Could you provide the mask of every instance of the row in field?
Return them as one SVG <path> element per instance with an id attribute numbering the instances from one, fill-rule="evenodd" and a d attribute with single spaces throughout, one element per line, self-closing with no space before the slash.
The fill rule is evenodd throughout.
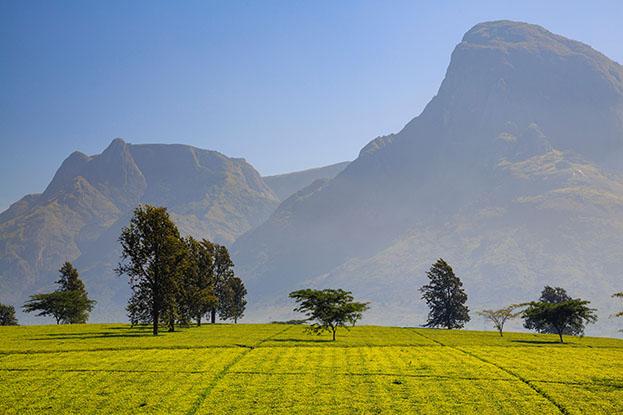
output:
<path id="1" fill-rule="evenodd" d="M 228 372 L 274 374 L 307 374 L 322 373 L 364 375 L 399 375 L 419 377 L 444 377 L 468 379 L 512 379 L 510 372 L 528 381 L 609 384 L 623 388 L 623 350 L 578 348 L 572 349 L 519 347 L 515 348 L 467 346 L 459 349 L 446 347 L 417 348 L 409 347 L 307 348 L 264 347 L 255 349 L 231 348 L 165 350 L 137 350 L 47 353 L 41 354 L 7 354 L 0 356 L 0 371 L 99 371 L 185 373 L 211 374 L 220 372 L 236 359 L 243 357 Z M 495 366 L 504 367 L 508 372 L 500 370 Z"/>
<path id="2" fill-rule="evenodd" d="M 34 413 L 45 412 L 86 413 L 95 412 L 138 413 L 142 411 L 168 413 L 185 413 L 196 406 L 198 413 L 243 413 L 245 408 L 261 408 L 267 413 L 315 412 L 350 413 L 452 412 L 456 411 L 486 413 L 557 413 L 556 406 L 533 388 L 543 391 L 574 413 L 596 412 L 615 413 L 623 410 L 623 372 L 620 349 L 505 347 L 464 347 L 465 351 L 447 347 L 362 347 L 352 348 L 266 347 L 254 349 L 232 348 L 216 348 L 205 350 L 158 350 L 49 353 L 35 355 L 11 354 L 0 357 L 0 407 L 3 413 Z M 576 397 L 572 403 L 568 397 L 572 391 Z"/>
<path id="3" fill-rule="evenodd" d="M 457 331 L 370 326 L 355 327 L 341 335 L 337 342 L 331 342 L 327 335 L 319 336 L 307 334 L 302 326 L 266 325 L 208 325 L 192 329 L 182 329 L 174 333 L 166 333 L 154 338 L 149 329 L 138 327 L 131 328 L 126 325 L 80 325 L 0 327 L 0 352 L 28 352 L 115 349 L 218 347 L 230 346 L 235 347 L 293 346 L 302 347 L 398 346 L 438 346 L 439 343 L 452 346 L 485 345 L 510 347 L 537 346 L 623 348 L 623 340 L 607 338 L 570 337 L 566 345 L 556 345 L 556 336 L 527 333 L 508 333 L 504 338 L 492 332 Z"/>

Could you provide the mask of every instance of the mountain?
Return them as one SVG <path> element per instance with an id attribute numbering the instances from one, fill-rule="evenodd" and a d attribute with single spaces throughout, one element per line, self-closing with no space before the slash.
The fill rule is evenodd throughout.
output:
<path id="1" fill-rule="evenodd" d="M 43 193 L 25 196 L 0 215 L 0 302 L 21 304 L 26 295 L 49 288 L 64 260 L 74 261 L 83 276 L 90 294 L 99 301 L 93 316 L 107 321 L 124 318 L 124 306 L 127 295 L 127 281 L 114 277 L 113 270 L 119 258 L 117 239 L 123 226 L 127 225 L 134 208 L 139 202 L 167 206 L 182 233 L 230 244 L 240 235 L 263 222 L 276 208 L 279 201 L 254 168 L 243 159 L 229 158 L 217 152 L 204 150 L 185 145 L 130 144 L 116 138 L 101 154 L 92 157 L 76 151 L 64 161 Z"/>
<path id="2" fill-rule="evenodd" d="M 400 324 L 422 324 L 427 314 L 418 289 L 425 282 L 425 271 L 440 256 L 448 260 L 465 283 L 472 311 L 536 298 L 545 284 L 565 286 L 571 295 L 589 299 L 599 308 L 601 320 L 593 332 L 613 334 L 615 322 L 607 317 L 617 307 L 609 295 L 622 289 L 623 239 L 623 67 L 587 45 L 553 34 L 541 27 L 520 22 L 498 21 L 479 24 L 468 31 L 455 49 L 440 89 L 423 111 L 398 133 L 373 139 L 343 171 L 330 181 L 316 182 L 285 200 L 267 222 L 239 238 L 233 247 L 240 274 L 248 280 L 257 315 L 275 319 L 288 315 L 292 305 L 283 300 L 289 290 L 306 286 L 343 287 L 373 303 L 368 322 Z M 474 321 L 471 327 L 481 327 L 482 321 Z"/>
<path id="3" fill-rule="evenodd" d="M 310 185 L 317 180 L 332 179 L 347 167 L 350 162 L 342 162 L 326 166 L 284 174 L 263 177 L 264 182 L 269 186 L 281 201 L 286 199 L 295 193 Z"/>

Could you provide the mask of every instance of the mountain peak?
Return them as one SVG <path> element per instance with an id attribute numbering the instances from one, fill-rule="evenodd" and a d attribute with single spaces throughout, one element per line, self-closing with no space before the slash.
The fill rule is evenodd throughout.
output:
<path id="1" fill-rule="evenodd" d="M 119 137 L 118 137 L 114 139 L 113 139 L 109 146 L 125 145 L 126 143 L 124 139 Z"/>
<path id="2" fill-rule="evenodd" d="M 555 39 L 559 40 L 566 39 L 550 32 L 544 28 L 538 25 L 515 21 L 505 20 L 499 20 L 479 23 L 466 32 L 462 41 L 478 44 L 501 42 L 515 43 L 549 39 Z"/>
<path id="3" fill-rule="evenodd" d="M 114 138 L 108 146 L 103 152 L 102 154 L 109 153 L 119 153 L 117 152 L 123 151 L 123 149 L 127 147 L 127 143 L 121 138 Z"/>
<path id="4" fill-rule="evenodd" d="M 613 64 L 620 66 L 588 45 L 553 33 L 538 25 L 515 21 L 505 20 L 500 20 L 480 23 L 471 28 L 464 36 L 461 43 L 476 46 L 494 47 L 499 49 L 522 48 L 534 51 L 541 50 L 546 50 L 551 53 L 564 56 L 577 54 L 606 66 Z"/>
<path id="5" fill-rule="evenodd" d="M 509 126 L 523 130 L 535 123 L 555 148 L 572 151 L 593 160 L 616 165 L 623 154 L 623 138 L 620 133 L 623 122 L 623 67 L 589 46 L 553 33 L 537 25 L 506 20 L 480 23 L 469 30 L 454 50 L 445 78 L 437 95 L 422 114 L 429 128 L 441 128 L 448 134 L 444 142 L 452 148 L 460 148 L 458 154 L 466 154 L 461 146 L 473 147 L 477 141 L 483 146 L 478 151 L 488 147 L 492 138 L 508 131 Z M 419 123 L 416 118 L 409 127 Z M 434 134 L 441 143 L 440 133 Z M 413 135 L 422 135 L 414 130 Z"/>

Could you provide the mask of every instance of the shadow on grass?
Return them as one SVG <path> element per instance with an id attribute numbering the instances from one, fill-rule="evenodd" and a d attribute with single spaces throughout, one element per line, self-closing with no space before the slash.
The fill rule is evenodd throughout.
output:
<path id="1" fill-rule="evenodd" d="M 301 339 L 291 338 L 288 338 L 284 339 L 271 339 L 267 342 L 278 342 L 297 343 L 335 343 L 335 342 L 329 339 Z"/>
<path id="2" fill-rule="evenodd" d="M 110 338 L 125 338 L 148 337 L 153 337 L 151 332 L 144 331 L 146 332 L 129 332 L 125 333 L 103 332 L 79 333 L 54 333 L 46 334 L 45 337 L 40 337 L 32 338 L 29 340 L 78 340 L 87 339 Z"/>
<path id="3" fill-rule="evenodd" d="M 555 340 L 532 340 L 519 339 L 515 339 L 510 341 L 516 343 L 535 344 L 556 345 L 562 345 L 567 343 L 560 343 L 559 341 Z"/>
<path id="4" fill-rule="evenodd" d="M 152 325 L 138 325 L 132 326 L 126 325 L 128 326 L 122 326 L 108 327 L 105 329 L 110 330 L 121 330 L 130 331 L 134 330 L 137 331 L 141 331 L 152 330 Z"/>

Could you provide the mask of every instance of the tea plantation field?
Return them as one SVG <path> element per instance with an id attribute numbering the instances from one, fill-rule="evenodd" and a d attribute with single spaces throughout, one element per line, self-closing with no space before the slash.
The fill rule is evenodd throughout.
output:
<path id="1" fill-rule="evenodd" d="M 134 328 L 118 325 L 95 325 L 0 327 L 0 414 L 70 414 L 74 413 L 129 414 L 153 413 L 176 414 L 395 414 L 403 413 L 554 414 L 623 413 L 623 340 L 601 338 L 567 338 L 568 344 L 557 344 L 555 336 L 509 333 L 502 339 L 494 332 L 455 331 L 364 326 L 338 332 L 338 340 L 332 343 L 327 336 L 307 335 L 299 325 L 207 325 L 152 337 L 149 328 Z"/>

